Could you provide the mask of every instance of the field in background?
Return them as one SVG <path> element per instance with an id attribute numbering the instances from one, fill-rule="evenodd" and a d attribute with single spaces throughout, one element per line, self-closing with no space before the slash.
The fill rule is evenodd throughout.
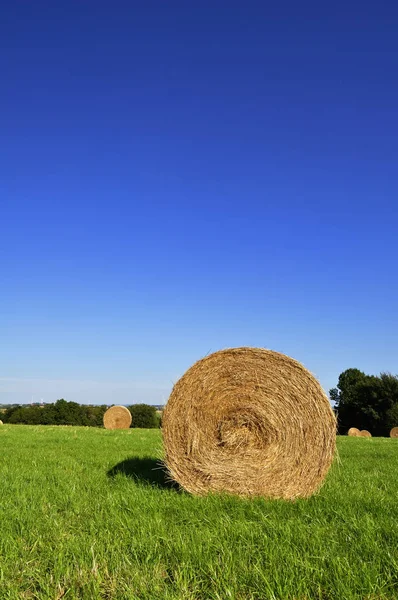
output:
<path id="1" fill-rule="evenodd" d="M 5 425 L 0 428 L 0 598 L 10 600 L 32 599 L 47 600 L 144 599 L 225 600 L 230 599 L 335 600 L 398 598 L 398 440 L 380 439 L 338 438 L 340 463 L 335 463 L 321 492 L 310 500 L 291 503 L 281 501 L 249 500 L 218 496 L 198 498 L 180 492 L 165 482 L 162 470 L 153 470 L 161 453 L 161 433 L 157 430 L 106 431 L 102 429 L 40 426 L 34 427 Z"/>

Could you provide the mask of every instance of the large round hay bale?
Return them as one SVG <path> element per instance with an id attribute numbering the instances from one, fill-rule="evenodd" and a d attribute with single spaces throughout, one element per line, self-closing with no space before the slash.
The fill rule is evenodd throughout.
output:
<path id="1" fill-rule="evenodd" d="M 359 429 L 355 427 L 351 427 L 348 431 L 348 436 L 355 437 L 360 437 L 360 431 Z"/>
<path id="2" fill-rule="evenodd" d="M 336 421 L 328 399 L 317 381 L 301 364 L 287 356 L 268 350 L 244 347 L 219 351 L 195 363 L 174 386 L 163 415 L 162 429 L 165 449 L 165 461 L 171 476 L 187 491 L 200 495 L 209 492 L 224 492 L 245 496 L 261 496 L 290 499 L 309 496 L 319 488 L 333 460 L 336 441 Z"/>
<path id="3" fill-rule="evenodd" d="M 391 429 L 390 433 L 390 437 L 393 438 L 398 438 L 398 427 L 395 427 Z"/>
<path id="4" fill-rule="evenodd" d="M 362 437 L 371 438 L 372 436 L 370 432 L 366 430 L 361 430 L 360 432 L 360 436 Z"/>
<path id="5" fill-rule="evenodd" d="M 127 429 L 131 427 L 132 417 L 130 411 L 126 407 L 122 406 L 111 406 L 104 414 L 103 419 L 104 427 L 111 430 L 118 429 Z"/>

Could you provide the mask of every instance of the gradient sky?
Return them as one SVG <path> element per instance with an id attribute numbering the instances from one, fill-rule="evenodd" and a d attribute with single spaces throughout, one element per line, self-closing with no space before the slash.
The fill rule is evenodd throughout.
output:
<path id="1" fill-rule="evenodd" d="M 195 360 L 212 351 L 231 346 L 253 345 L 279 350 L 303 362 L 328 389 L 336 384 L 340 371 L 353 366 L 370 373 L 398 372 L 398 35 L 398 6 L 396 2 L 257 2 L 117 1 L 113 3 L 92 0 L 63 2 L 10 0 L 2 3 L 0 25 L 1 109 L 0 188 L 0 402 L 54 401 L 58 398 L 90 403 L 165 402 L 173 384 Z"/>

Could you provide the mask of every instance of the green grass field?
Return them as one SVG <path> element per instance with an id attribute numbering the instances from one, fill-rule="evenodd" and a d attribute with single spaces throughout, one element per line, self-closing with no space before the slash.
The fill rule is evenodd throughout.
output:
<path id="1" fill-rule="evenodd" d="M 3 425 L 0 429 L 0 599 L 110 599 L 218 599 L 336 600 L 398 598 L 398 440 L 338 438 L 340 462 L 336 461 L 320 493 L 311 499 L 293 502 L 237 499 L 223 496 L 193 497 L 168 485 L 161 470 L 153 470 L 161 453 L 161 436 L 159 430 L 110 431 L 86 428 Z"/>

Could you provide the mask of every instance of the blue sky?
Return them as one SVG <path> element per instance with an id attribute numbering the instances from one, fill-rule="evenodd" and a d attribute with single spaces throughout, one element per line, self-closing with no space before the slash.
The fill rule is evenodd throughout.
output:
<path id="1" fill-rule="evenodd" d="M 370 373 L 398 372 L 397 250 L 398 200 L 398 7 L 396 3 L 286 2 L 273 6 L 263 2 L 88 2 L 4 2 L 0 27 L 1 107 L 0 186 L 0 403 L 64 398 L 80 402 L 165 402 L 172 385 L 197 358 L 224 347 L 250 345 L 271 348 L 295 357 L 317 375 L 326 390 L 334 385 L 340 372 L 352 366 Z"/>

